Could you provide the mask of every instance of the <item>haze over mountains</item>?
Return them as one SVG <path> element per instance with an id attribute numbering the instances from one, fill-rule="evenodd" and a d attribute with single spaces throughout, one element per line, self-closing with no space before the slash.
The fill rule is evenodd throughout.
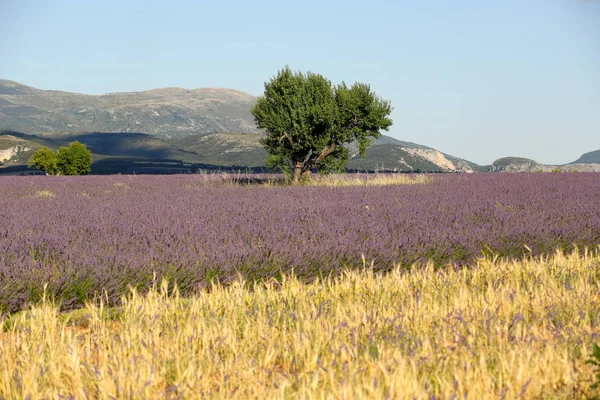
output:
<path id="1" fill-rule="evenodd" d="M 76 139 L 85 144 L 93 151 L 95 161 L 110 158 L 131 158 L 153 160 L 172 160 L 221 166 L 258 167 L 264 165 L 265 152 L 259 142 L 261 133 L 256 127 L 250 111 L 256 100 L 254 96 L 237 90 L 209 88 L 189 90 L 178 88 L 169 88 L 127 93 L 113 93 L 96 96 L 56 91 L 41 90 L 12 81 L 0 80 L 0 130 L 7 130 L 0 135 L 0 161 L 6 165 L 25 164 L 34 150 L 45 145 L 54 149 Z M 368 149 L 366 157 L 361 159 L 356 150 L 347 168 L 360 170 L 433 171 L 447 172 L 561 170 L 600 171 L 600 150 L 583 155 L 576 163 L 563 166 L 546 166 L 527 159 L 507 158 L 498 160 L 490 166 L 481 166 L 440 152 L 428 147 L 409 142 L 404 142 L 384 135 Z"/>

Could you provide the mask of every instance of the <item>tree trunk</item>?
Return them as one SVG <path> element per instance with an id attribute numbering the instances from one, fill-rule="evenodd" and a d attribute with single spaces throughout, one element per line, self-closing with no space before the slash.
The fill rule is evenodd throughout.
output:
<path id="1" fill-rule="evenodd" d="M 304 166 L 304 162 L 300 160 L 295 162 L 295 165 L 293 177 L 293 185 L 295 185 L 299 184 L 302 173 L 303 168 Z"/>

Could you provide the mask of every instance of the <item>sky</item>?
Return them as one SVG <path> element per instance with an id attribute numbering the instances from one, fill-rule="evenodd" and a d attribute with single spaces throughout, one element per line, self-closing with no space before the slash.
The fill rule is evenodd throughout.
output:
<path id="1" fill-rule="evenodd" d="M 433 147 L 443 152 L 481 164 L 489 164 L 498 158 L 509 156 L 527 157 L 550 165 L 572 162 L 585 152 L 600 149 L 600 0 L 359 0 L 309 0 L 289 2 L 282 0 L 177 1 L 127 0 L 82 1 L 78 0 L 0 0 L 0 77 L 39 88 L 93 94 L 144 90 L 174 86 L 186 88 L 226 87 L 261 96 L 265 82 L 286 65 L 296 70 L 320 73 L 335 83 L 367 82 L 378 95 L 392 102 L 394 124 L 387 134 L 395 138 Z"/>

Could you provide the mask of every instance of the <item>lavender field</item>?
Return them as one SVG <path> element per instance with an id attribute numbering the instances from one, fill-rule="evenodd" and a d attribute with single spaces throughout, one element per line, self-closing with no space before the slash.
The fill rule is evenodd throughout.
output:
<path id="1" fill-rule="evenodd" d="M 449 263 L 465 267 L 484 254 L 519 258 L 530 253 L 536 255 L 575 248 L 596 247 L 600 244 L 600 175 L 591 173 L 535 174 L 512 174 L 434 175 L 429 183 L 373 187 L 344 187 L 239 185 L 221 176 L 168 176 L 12 177 L 0 178 L 0 314 L 15 312 L 40 299 L 44 291 L 61 302 L 63 309 L 76 308 L 95 295 L 105 293 L 109 303 L 115 303 L 133 287 L 143 291 L 163 277 L 177 283 L 182 293 L 190 293 L 216 279 L 225 283 L 241 276 L 250 280 L 262 280 L 292 272 L 303 280 L 338 273 L 345 268 L 362 268 L 365 263 L 377 271 L 387 271 L 398 265 L 407 268 L 432 260 L 438 267 Z"/>

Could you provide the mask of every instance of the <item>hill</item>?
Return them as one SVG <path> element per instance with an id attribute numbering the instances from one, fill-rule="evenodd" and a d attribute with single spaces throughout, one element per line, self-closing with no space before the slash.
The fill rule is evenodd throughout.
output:
<path id="1" fill-rule="evenodd" d="M 76 140 L 87 145 L 92 153 L 95 161 L 111 158 L 150 160 L 171 160 L 213 166 L 259 167 L 264 166 L 266 152 L 259 142 L 261 134 L 226 133 L 198 134 L 170 140 L 142 133 L 95 133 L 73 134 L 56 133 L 50 136 L 46 135 L 39 136 L 10 131 L 0 132 L 0 160 L 7 165 L 26 164 L 32 153 L 40 147 L 47 146 L 54 150 Z M 450 172 L 471 172 L 481 170 L 481 167 L 463 160 L 446 155 L 434 149 L 408 142 L 404 142 L 382 135 L 368 150 L 365 158 L 360 158 L 355 147 L 347 169 L 355 170 L 411 172 L 415 171 Z"/>
<path id="2" fill-rule="evenodd" d="M 209 88 L 189 90 L 178 88 L 156 89 L 142 92 L 114 93 L 96 96 L 38 89 L 7 80 L 0 80 L 0 129 L 10 129 L 12 134 L 4 133 L 0 139 L 0 161 L 10 165 L 25 163 L 33 151 L 43 145 L 54 148 L 75 140 L 85 143 L 97 159 L 109 157 L 128 157 L 148 159 L 165 159 L 222 166 L 245 166 L 254 167 L 264 165 L 266 154 L 259 142 L 262 133 L 256 127 L 250 111 L 256 100 L 254 96 L 234 90 Z M 469 172 L 485 170 L 486 168 L 415 143 L 401 141 L 383 135 L 367 151 L 366 158 L 360 158 L 355 145 L 352 150 L 352 159 L 347 168 L 355 170 L 402 171 Z M 16 130 L 28 134 L 15 134 Z"/>
<path id="3" fill-rule="evenodd" d="M 0 165 L 3 164 L 11 165 L 26 164 L 35 150 L 43 146 L 49 147 L 55 150 L 62 144 L 56 142 L 56 141 L 33 135 L 29 135 L 11 131 L 0 131 Z"/>
<path id="4" fill-rule="evenodd" d="M 225 165 L 261 166 L 265 165 L 266 152 L 259 142 L 261 134 L 238 133 L 232 132 L 228 133 L 218 132 L 220 133 L 201 134 L 197 134 L 175 139 L 169 140 L 169 142 L 173 147 L 187 151 L 193 152 L 198 155 L 200 162 L 208 164 L 219 165 Z"/>
<path id="5" fill-rule="evenodd" d="M 103 132 L 142 132 L 167 138 L 183 136 L 196 133 L 228 132 L 232 131 L 258 133 L 249 110 L 257 99 L 250 94 L 228 89 L 206 88 L 190 90 L 175 88 L 158 89 L 140 92 L 114 93 L 96 96 L 56 91 L 41 90 L 6 80 L 0 80 L 0 128 L 29 133 L 43 132 L 47 134 L 57 133 Z"/>
<path id="6" fill-rule="evenodd" d="M 368 148 L 365 158 L 360 158 L 357 148 L 352 154 L 352 158 L 348 166 L 349 169 L 362 170 L 372 170 L 377 171 L 382 170 L 402 172 L 409 171 L 454 172 L 471 172 L 480 171 L 483 167 L 462 159 L 450 156 L 432 148 L 410 142 L 402 141 L 383 135 L 379 139 L 375 140 L 371 147 Z"/>
<path id="7" fill-rule="evenodd" d="M 351 146 L 351 160 L 347 166 L 349 170 L 394 171 L 404 172 L 411 171 L 454 172 L 471 172 L 482 169 L 480 166 L 461 159 L 446 155 L 434 149 L 413 143 L 402 141 L 383 135 L 367 149 L 365 158 L 359 157 L 357 146 Z M 194 135 L 169 141 L 176 147 L 198 153 L 202 158 L 202 162 L 220 165 L 230 165 L 234 163 L 250 166 L 264 165 L 266 153 L 259 141 L 262 134 L 219 133 L 204 135 Z"/>
<path id="8" fill-rule="evenodd" d="M 530 159 L 515 157 L 504 157 L 493 162 L 489 169 L 490 172 L 573 172 L 577 171 L 582 172 L 600 172 L 600 163 L 584 163 L 578 162 L 562 165 L 550 165 L 542 164 Z"/>
<path id="9" fill-rule="evenodd" d="M 600 150 L 596 150 L 588 153 L 583 154 L 580 158 L 572 163 L 573 164 L 586 164 L 593 163 L 600 164 Z"/>
<path id="10" fill-rule="evenodd" d="M 66 146 L 71 142 L 76 140 L 87 145 L 92 153 L 93 162 L 92 167 L 92 174 L 140 173 L 149 174 L 190 173 L 200 171 L 236 171 L 248 169 L 257 172 L 264 172 L 264 168 L 258 167 L 249 167 L 245 164 L 227 163 L 215 164 L 205 163 L 205 158 L 194 152 L 180 149 L 162 139 L 150 135 L 138 133 L 94 133 L 69 135 L 59 134 L 48 137 L 26 134 L 10 131 L 0 131 L 0 175 L 17 175 L 30 174 L 34 171 L 27 168 L 27 163 L 33 152 L 43 146 L 56 150 L 62 146 Z"/>

